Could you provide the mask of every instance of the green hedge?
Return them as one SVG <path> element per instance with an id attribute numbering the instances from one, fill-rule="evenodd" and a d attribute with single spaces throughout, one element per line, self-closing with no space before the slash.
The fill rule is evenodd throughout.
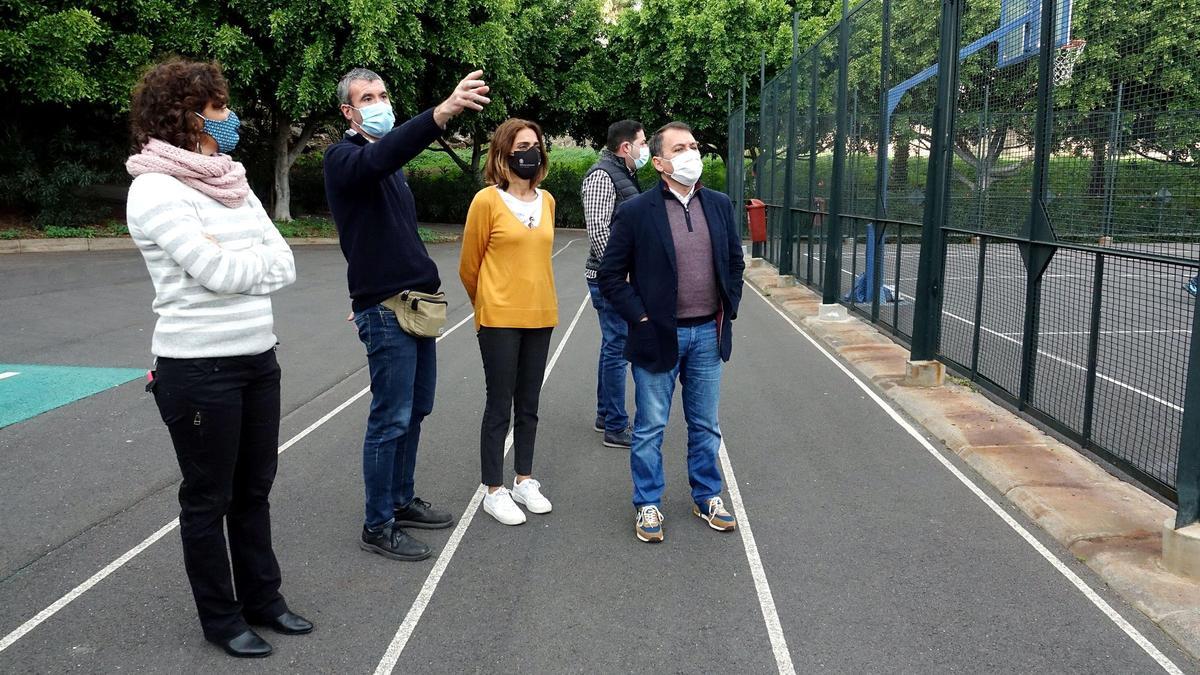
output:
<path id="1" fill-rule="evenodd" d="M 434 223 L 464 223 L 472 197 L 483 186 L 475 177 L 463 174 L 444 152 L 427 151 L 416 159 L 407 173 L 408 182 L 413 192 L 420 221 Z M 556 227 L 583 228 L 584 222 L 580 193 L 580 185 L 584 174 L 596 159 L 597 153 L 590 150 L 571 148 L 550 151 L 550 171 L 541 187 L 554 195 L 557 204 Z M 296 163 L 291 174 L 294 215 L 328 212 L 325 201 L 320 153 L 308 153 Z M 725 190 L 725 166 L 719 158 L 705 158 L 704 181 L 706 186 L 721 191 Z M 648 187 L 656 180 L 652 166 L 646 165 L 639 176 L 643 188 Z"/>

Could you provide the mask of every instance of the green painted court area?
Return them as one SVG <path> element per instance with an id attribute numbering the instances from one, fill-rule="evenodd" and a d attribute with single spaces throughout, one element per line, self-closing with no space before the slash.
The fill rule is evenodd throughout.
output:
<path id="1" fill-rule="evenodd" d="M 143 376 L 145 371 L 140 369 L 32 365 L 24 364 L 0 364 L 0 428 L 31 418 L 42 413 L 138 378 Z"/>

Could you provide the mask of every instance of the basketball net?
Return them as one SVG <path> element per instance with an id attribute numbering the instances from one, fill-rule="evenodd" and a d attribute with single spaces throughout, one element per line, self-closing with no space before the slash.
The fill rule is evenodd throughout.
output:
<path id="1" fill-rule="evenodd" d="M 1070 81 L 1075 67 L 1083 53 L 1087 41 L 1075 39 L 1068 42 L 1057 50 L 1053 65 L 1053 80 L 1056 85 L 1062 85 Z"/>

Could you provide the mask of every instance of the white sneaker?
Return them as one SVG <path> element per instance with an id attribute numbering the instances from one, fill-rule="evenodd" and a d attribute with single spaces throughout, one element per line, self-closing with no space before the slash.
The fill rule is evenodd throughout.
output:
<path id="1" fill-rule="evenodd" d="M 529 478 L 522 482 L 514 482 L 512 497 L 517 503 L 525 505 L 531 513 L 540 514 L 549 513 L 552 509 L 551 503 L 540 491 L 540 482 L 535 479 Z"/>
<path id="2" fill-rule="evenodd" d="M 502 524 L 509 525 L 518 525 L 526 522 L 526 516 L 514 502 L 508 490 L 501 487 L 493 493 L 485 493 L 483 504 L 484 510 Z"/>

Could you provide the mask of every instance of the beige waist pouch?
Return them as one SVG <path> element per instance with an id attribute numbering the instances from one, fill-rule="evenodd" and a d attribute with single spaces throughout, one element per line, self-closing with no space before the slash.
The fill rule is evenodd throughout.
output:
<path id="1" fill-rule="evenodd" d="M 437 337 L 442 334 L 446 322 L 447 306 L 444 293 L 429 294 L 413 291 L 402 291 L 401 293 L 386 299 L 381 303 L 395 313 L 400 328 L 408 334 L 419 337 Z"/>

